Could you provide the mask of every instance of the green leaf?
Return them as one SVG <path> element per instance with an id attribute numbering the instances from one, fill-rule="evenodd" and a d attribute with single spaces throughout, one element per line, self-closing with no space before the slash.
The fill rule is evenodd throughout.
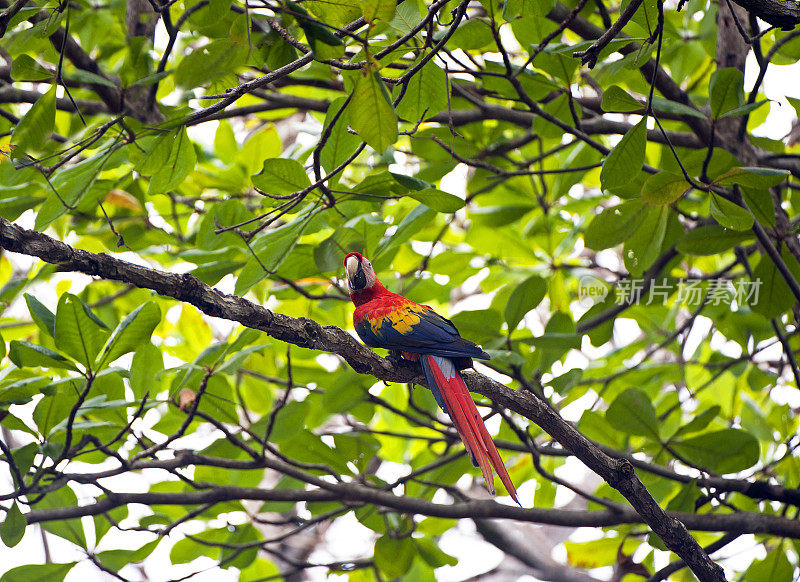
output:
<path id="1" fill-rule="evenodd" d="M 543 299 L 547 291 L 547 284 L 544 279 L 536 275 L 528 278 L 514 288 L 508 300 L 505 310 L 505 318 L 508 324 L 509 330 L 514 330 L 527 312 L 535 308 Z"/>
<path id="2" fill-rule="evenodd" d="M 698 432 L 704 429 L 719 415 L 721 408 L 719 405 L 714 405 L 697 415 L 690 421 L 686 424 L 680 427 L 673 436 L 673 438 L 680 435 L 689 434 L 694 432 Z"/>
<path id="3" fill-rule="evenodd" d="M 758 167 L 734 167 L 715 179 L 713 183 L 723 186 L 729 186 L 738 185 L 742 187 L 757 189 L 767 189 L 779 185 L 789 176 L 789 172 L 786 170 Z"/>
<path id="4" fill-rule="evenodd" d="M 76 366 L 69 360 L 57 353 L 42 346 L 23 341 L 15 340 L 10 342 L 9 353 L 9 357 L 14 364 L 20 368 L 29 367 L 40 367 L 66 369 L 77 371 Z"/>
<path id="5" fill-rule="evenodd" d="M 114 571 L 118 571 L 128 564 L 140 563 L 152 553 L 162 538 L 158 538 L 134 550 L 126 549 L 109 550 L 97 553 L 96 556 L 105 567 Z"/>
<path id="6" fill-rule="evenodd" d="M 365 20 L 370 23 L 379 20 L 385 22 L 391 21 L 394 16 L 396 4 L 395 0 L 359 0 L 358 3 L 360 6 Z"/>
<path id="7" fill-rule="evenodd" d="M 77 562 L 71 562 L 69 563 L 58 563 L 36 564 L 25 565 L 13 568 L 4 573 L 0 578 L 0 582 L 63 582 L 66 575 Z"/>
<path id="8" fill-rule="evenodd" d="M 428 537 L 414 538 L 417 551 L 424 561 L 434 569 L 447 565 L 454 566 L 458 564 L 458 559 L 453 556 L 448 554 L 441 550 L 434 540 Z"/>
<path id="9" fill-rule="evenodd" d="M 395 234 L 391 237 L 384 238 L 380 243 L 375 253 L 375 259 L 409 240 L 415 234 L 432 220 L 436 213 L 421 203 L 405 216 L 399 225 Z"/>
<path id="10" fill-rule="evenodd" d="M 140 345 L 147 344 L 154 329 L 161 322 L 161 312 L 157 304 L 151 300 L 138 307 L 120 322 L 109 338 L 104 348 L 100 366 L 112 362 L 124 354 L 137 349 Z"/>
<path id="11" fill-rule="evenodd" d="M 646 205 L 641 222 L 631 236 L 625 242 L 623 249 L 623 258 L 626 267 L 631 274 L 638 275 L 651 265 L 658 255 L 665 237 L 670 209 L 666 206 L 652 206 Z"/>
<path id="12" fill-rule="evenodd" d="M 27 524 L 26 518 L 24 517 L 15 501 L 8 509 L 1 525 L 0 523 L 0 538 L 7 547 L 14 547 L 20 542 L 24 535 Z"/>
<path id="13" fill-rule="evenodd" d="M 380 537 L 375 541 L 374 553 L 375 565 L 385 574 L 387 578 L 392 579 L 399 577 L 408 572 L 413 562 L 415 554 L 415 548 L 411 538 L 394 538 L 387 534 Z"/>
<path id="14" fill-rule="evenodd" d="M 659 439 L 658 421 L 649 396 L 639 389 L 631 388 L 621 393 L 609 406 L 606 412 L 606 420 L 614 427 L 629 434 L 645 436 L 655 440 Z"/>
<path id="15" fill-rule="evenodd" d="M 710 207 L 711 215 L 723 226 L 735 230 L 742 231 L 749 230 L 753 225 L 754 219 L 748 210 L 737 205 L 711 192 Z"/>
<path id="16" fill-rule="evenodd" d="M 753 283 L 758 285 L 758 300 L 750 304 L 753 310 L 768 318 L 775 317 L 791 308 L 796 302 L 794 295 L 782 275 L 768 255 L 761 255 L 759 262 L 753 271 Z M 784 247 L 780 255 L 797 281 L 800 277 L 800 266 L 797 261 Z"/>
<path id="17" fill-rule="evenodd" d="M 171 139 L 169 156 L 161 160 L 159 169 L 154 173 L 150 180 L 148 195 L 163 194 L 173 189 L 182 183 L 184 179 L 194 168 L 197 161 L 194 147 L 186 132 L 186 128 L 182 127 L 174 133 Z"/>
<path id="18" fill-rule="evenodd" d="M 141 400 L 148 393 L 152 396 L 156 394 L 159 390 L 159 382 L 154 380 L 160 372 L 164 369 L 162 353 L 159 349 L 148 341 L 137 347 L 133 357 L 130 373 L 130 386 L 136 399 Z"/>
<path id="19" fill-rule="evenodd" d="M 397 114 L 404 119 L 415 123 L 424 117 L 431 117 L 447 108 L 447 78 L 445 72 L 431 60 L 409 81 L 406 92 L 397 107 Z"/>
<path id="20" fill-rule="evenodd" d="M 39 98 L 17 124 L 11 136 L 11 144 L 17 146 L 21 152 L 28 153 L 38 151 L 46 144 L 54 128 L 56 104 L 56 86 L 55 84 Z"/>
<path id="21" fill-rule="evenodd" d="M 759 108 L 763 105 L 769 102 L 768 100 L 763 100 L 759 102 L 749 103 L 730 110 L 720 116 L 720 118 L 732 117 L 746 115 Z"/>
<path id="22" fill-rule="evenodd" d="M 306 0 L 303 4 L 306 8 L 326 22 L 336 26 L 342 26 L 350 23 L 358 19 L 361 14 L 357 3 L 349 0 Z M 294 12 L 299 5 L 293 3 L 287 4 Z M 299 13 L 308 14 L 304 9 Z"/>
<path id="23" fill-rule="evenodd" d="M 88 307 L 75 295 L 65 293 L 60 297 L 56 313 L 55 330 L 55 343 L 57 347 L 81 363 L 88 369 L 92 369 L 96 357 L 108 336 L 108 329 L 91 312 Z"/>
<path id="24" fill-rule="evenodd" d="M 717 431 L 699 435 L 689 439 L 674 442 L 671 446 L 675 452 L 695 464 L 721 474 L 734 473 L 750 468 L 759 460 L 760 448 L 758 440 L 747 432 L 737 429 L 724 429 Z"/>
<path id="25" fill-rule="evenodd" d="M 299 237 L 307 227 L 312 217 L 308 215 L 301 215 L 290 223 L 256 237 L 250 246 L 255 256 L 250 258 L 238 276 L 235 287 L 234 293 L 241 296 L 254 285 L 265 278 L 270 274 L 274 273 L 295 246 Z"/>
<path id="26" fill-rule="evenodd" d="M 614 247 L 623 242 L 635 232 L 642 220 L 647 208 L 640 200 L 631 200 L 619 205 L 606 208 L 592 220 L 585 232 L 585 242 L 586 246 L 595 250 L 601 250 Z"/>
<path id="27" fill-rule="evenodd" d="M 87 548 L 86 539 L 83 526 L 80 518 L 57 520 L 41 523 L 40 526 L 48 532 L 63 538 L 85 549 Z M 62 486 L 61 488 L 50 492 L 44 495 L 42 499 L 32 508 L 35 510 L 45 510 L 61 508 L 73 508 L 78 506 L 78 500 L 74 491 L 67 486 Z"/>
<path id="28" fill-rule="evenodd" d="M 30 313 L 33 320 L 39 328 L 53 338 L 55 337 L 55 315 L 37 299 L 33 296 L 26 293 L 24 296 Z"/>
<path id="29" fill-rule="evenodd" d="M 742 580 L 749 582 L 792 582 L 794 579 L 794 568 L 787 558 L 786 552 L 779 543 L 763 560 L 756 560 L 750 564 L 743 576 Z"/>
<path id="30" fill-rule="evenodd" d="M 600 176 L 601 184 L 604 189 L 614 189 L 625 185 L 635 178 L 641 170 L 645 158 L 646 130 L 645 118 L 631 128 L 609 154 L 603 164 Z"/>
<path id="31" fill-rule="evenodd" d="M 723 114 L 744 105 L 744 98 L 743 87 L 744 77 L 742 71 L 732 67 L 730 68 L 717 69 L 711 76 L 709 87 L 710 104 L 712 115 L 716 120 Z"/>
<path id="32" fill-rule="evenodd" d="M 84 210 L 84 206 L 90 204 L 94 205 L 101 197 L 107 193 L 108 188 L 97 182 L 97 178 L 107 163 L 114 150 L 109 149 L 66 169 L 58 170 L 51 180 L 52 191 L 37 213 L 35 225 L 36 230 L 42 230 L 48 226 L 56 219 L 71 210 Z"/>
<path id="33" fill-rule="evenodd" d="M 252 180 L 254 185 L 269 194 L 285 195 L 300 191 L 311 185 L 309 178 L 303 167 L 297 160 L 282 158 L 272 158 L 264 161 L 262 169 L 259 173 L 252 176 Z"/>
<path id="34" fill-rule="evenodd" d="M 428 188 L 416 191 L 412 191 L 407 195 L 433 210 L 444 213 L 452 213 L 464 207 L 465 201 L 457 196 L 434 188 Z"/>
<path id="35" fill-rule="evenodd" d="M 345 161 L 354 153 L 361 142 L 358 136 L 352 134 L 348 131 L 347 124 L 349 117 L 348 112 L 343 112 L 330 132 L 329 138 L 323 147 L 320 154 L 320 161 L 323 167 L 330 173 Z M 342 97 L 332 102 L 327 111 L 323 128 L 327 129 L 333 121 L 336 114 L 345 104 L 346 98 Z M 333 180 L 338 180 L 338 177 Z"/>
<path id="36" fill-rule="evenodd" d="M 682 253 L 693 256 L 707 256 L 716 255 L 753 238 L 753 233 L 727 229 L 719 225 L 705 225 L 693 229 L 677 242 L 676 248 Z"/>
<path id="37" fill-rule="evenodd" d="M 775 226 L 775 212 L 774 201 L 769 191 L 764 189 L 757 189 L 743 188 L 742 193 L 745 203 L 754 216 L 762 225 L 770 227 Z"/>
<path id="38" fill-rule="evenodd" d="M 706 115 L 694 108 L 679 102 L 673 101 L 658 97 L 654 97 L 652 101 L 654 108 L 659 112 L 694 117 L 703 119 L 707 119 Z"/>
<path id="39" fill-rule="evenodd" d="M 384 85 L 377 73 L 364 69 L 356 74 L 356 79 L 353 95 L 349 109 L 351 126 L 368 145 L 381 154 L 397 140 L 397 116 L 389 99 Z"/>
<path id="40" fill-rule="evenodd" d="M 102 85 L 113 89 L 117 89 L 117 86 L 110 80 L 98 74 L 81 69 L 76 69 L 70 73 L 68 80 L 81 83 L 98 85 Z"/>
<path id="41" fill-rule="evenodd" d="M 27 54 L 22 54 L 12 59 L 11 76 L 14 81 L 20 82 L 27 81 L 31 82 L 40 81 L 52 78 L 53 74 Z"/>
<path id="42" fill-rule="evenodd" d="M 662 205 L 670 204 L 680 198 L 691 186 L 687 183 L 682 175 L 675 174 L 665 171 L 661 171 L 649 177 L 645 182 L 642 188 L 642 198 L 646 203 Z"/>
<path id="43" fill-rule="evenodd" d="M 611 112 L 628 112 L 641 110 L 644 106 L 624 90 L 617 85 L 612 85 L 603 92 L 601 107 L 604 111 Z"/>

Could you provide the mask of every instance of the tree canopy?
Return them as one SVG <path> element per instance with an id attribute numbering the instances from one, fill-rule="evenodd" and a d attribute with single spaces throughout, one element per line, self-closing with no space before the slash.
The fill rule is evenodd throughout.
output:
<path id="1" fill-rule="evenodd" d="M 59 581 L 99 575 L 120 580 L 297 580 L 325 578 L 366 581 L 468 577 L 580 582 L 643 580 L 793 582 L 798 566 L 800 462 L 797 455 L 800 174 L 799 4 L 794 0 L 627 0 L 435 0 L 108 0 L 0 0 L 0 420 L 3 469 L 0 537 L 7 547 L 45 548 L 14 555 L 0 582 Z M 522 508 L 490 495 L 413 363 L 392 363 L 354 340 L 341 260 L 352 250 L 368 255 L 386 287 L 435 308 L 493 357 L 486 366 L 465 374 L 521 496 Z M 463 562 L 490 545 L 504 557 L 464 571 Z M 469 539 L 465 550 L 450 542 L 458 531 Z"/>

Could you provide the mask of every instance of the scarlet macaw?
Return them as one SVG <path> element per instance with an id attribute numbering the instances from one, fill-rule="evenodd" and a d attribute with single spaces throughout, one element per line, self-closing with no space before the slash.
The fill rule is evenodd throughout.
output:
<path id="1" fill-rule="evenodd" d="M 511 497 L 518 503 L 515 487 L 468 391 L 459 370 L 472 366 L 472 358 L 489 359 L 489 355 L 474 343 L 461 337 L 452 322 L 435 313 L 429 306 L 418 304 L 387 290 L 377 278 L 370 262 L 360 253 L 348 253 L 344 261 L 351 299 L 356 307 L 353 316 L 354 328 L 367 346 L 388 349 L 394 359 L 401 356 L 420 363 L 429 387 L 437 403 L 451 418 L 474 465 L 480 467 L 489 491 L 494 494 L 492 466 L 496 471 Z"/>

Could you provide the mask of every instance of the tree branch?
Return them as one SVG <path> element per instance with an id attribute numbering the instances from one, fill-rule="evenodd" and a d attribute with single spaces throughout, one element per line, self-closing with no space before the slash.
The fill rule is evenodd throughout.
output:
<path id="1" fill-rule="evenodd" d="M 357 372 L 372 375 L 381 380 L 425 385 L 416 366 L 409 364 L 397 367 L 359 343 L 348 333 L 334 326 L 322 326 L 309 319 L 291 317 L 270 311 L 243 298 L 224 294 L 208 286 L 189 274 L 172 274 L 128 263 L 104 254 L 97 254 L 77 249 L 39 232 L 24 229 L 4 219 L 0 219 L 0 246 L 10 251 L 36 256 L 67 271 L 76 271 L 153 290 L 158 293 L 193 305 L 208 315 L 228 319 L 265 332 L 276 339 L 303 347 L 337 353 Z M 724 582 L 723 570 L 710 559 L 680 521 L 664 512 L 638 478 L 630 461 L 611 458 L 568 423 L 554 410 L 530 393 L 515 391 L 477 372 L 466 372 L 464 376 L 470 390 L 488 396 L 500 404 L 534 421 L 613 487 L 622 493 L 641 517 L 672 551 L 686 562 L 701 582 Z M 195 503 L 208 503 L 214 499 L 204 499 Z"/>

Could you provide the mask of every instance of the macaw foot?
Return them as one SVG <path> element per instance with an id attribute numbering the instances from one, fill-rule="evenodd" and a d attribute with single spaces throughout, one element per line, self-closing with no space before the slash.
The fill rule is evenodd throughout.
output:
<path id="1" fill-rule="evenodd" d="M 400 351 L 394 350 L 390 350 L 388 355 L 386 359 L 394 366 L 397 367 L 401 366 L 404 359 Z"/>

